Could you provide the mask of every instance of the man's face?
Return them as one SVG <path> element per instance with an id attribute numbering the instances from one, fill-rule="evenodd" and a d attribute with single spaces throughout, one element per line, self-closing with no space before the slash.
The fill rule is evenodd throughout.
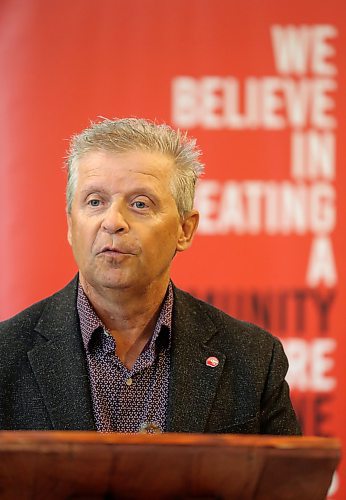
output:
<path id="1" fill-rule="evenodd" d="M 97 151 L 89 153 L 78 161 L 78 180 L 70 214 L 68 216 L 68 236 L 82 279 L 96 289 L 109 288 L 120 289 L 129 288 L 142 289 L 154 284 L 168 281 L 171 262 L 176 252 L 184 250 L 190 245 L 198 220 L 198 214 L 194 212 L 184 220 L 180 218 L 175 201 L 170 190 L 170 183 L 174 168 L 172 160 L 161 154 L 140 151 L 117 154 L 106 151 Z"/>

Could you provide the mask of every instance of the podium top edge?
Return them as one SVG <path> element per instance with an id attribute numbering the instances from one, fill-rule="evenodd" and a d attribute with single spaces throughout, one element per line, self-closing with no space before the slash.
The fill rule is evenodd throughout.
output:
<path id="1" fill-rule="evenodd" d="M 42 445 L 46 444 L 67 445 L 77 444 L 100 445 L 144 445 L 211 446 L 253 447 L 285 449 L 320 449 L 341 450 L 341 441 L 337 438 L 330 438 L 310 436 L 283 436 L 261 435 L 217 434 L 160 433 L 156 434 L 143 434 L 101 433 L 94 431 L 0 431 L 0 448 L 9 447 L 27 446 L 31 444 Z"/>

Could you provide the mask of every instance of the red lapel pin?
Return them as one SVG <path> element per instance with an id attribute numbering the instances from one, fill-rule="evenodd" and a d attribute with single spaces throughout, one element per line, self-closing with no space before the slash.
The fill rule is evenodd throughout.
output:
<path id="1" fill-rule="evenodd" d="M 218 358 L 213 356 L 209 357 L 208 357 L 206 361 L 206 365 L 213 368 L 218 366 L 219 362 Z"/>

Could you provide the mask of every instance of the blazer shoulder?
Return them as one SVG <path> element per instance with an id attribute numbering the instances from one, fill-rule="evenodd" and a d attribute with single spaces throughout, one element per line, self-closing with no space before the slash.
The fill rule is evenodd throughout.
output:
<path id="1" fill-rule="evenodd" d="M 12 317 L 0 322 L 0 341 L 9 333 L 12 335 L 19 332 L 24 334 L 33 330 L 44 312 L 48 309 L 55 310 L 58 305 L 63 304 L 73 296 L 76 292 L 77 283 L 79 283 L 76 276 L 71 282 L 62 289 L 47 297 L 35 303 L 21 311 Z"/>

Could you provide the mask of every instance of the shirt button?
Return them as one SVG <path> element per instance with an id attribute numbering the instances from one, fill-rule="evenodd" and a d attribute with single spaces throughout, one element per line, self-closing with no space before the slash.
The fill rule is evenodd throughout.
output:
<path id="1" fill-rule="evenodd" d="M 131 377 L 126 380 L 126 384 L 129 386 L 131 386 L 133 382 L 132 378 Z"/>

